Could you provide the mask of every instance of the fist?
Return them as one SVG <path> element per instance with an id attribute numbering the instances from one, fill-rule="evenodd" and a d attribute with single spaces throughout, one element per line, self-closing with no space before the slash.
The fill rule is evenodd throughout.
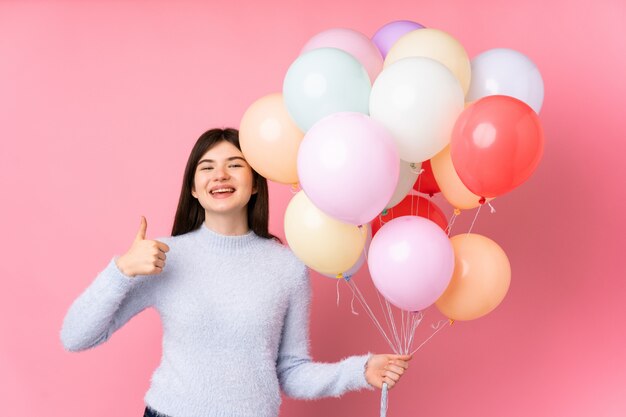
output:
<path id="1" fill-rule="evenodd" d="M 165 265 L 166 257 L 165 253 L 169 251 L 168 245 L 159 241 L 146 239 L 147 221 L 142 215 L 139 230 L 129 250 L 123 255 L 117 259 L 116 264 L 123 274 L 130 277 L 134 277 L 137 275 L 153 275 L 161 273 Z"/>
<path id="2" fill-rule="evenodd" d="M 383 382 L 387 384 L 389 389 L 393 388 L 394 386 L 408 368 L 408 361 L 412 360 L 412 355 L 379 354 L 377 355 L 372 355 L 368 360 L 366 367 L 365 376 L 368 383 L 373 386 L 380 389 L 383 385 Z"/>

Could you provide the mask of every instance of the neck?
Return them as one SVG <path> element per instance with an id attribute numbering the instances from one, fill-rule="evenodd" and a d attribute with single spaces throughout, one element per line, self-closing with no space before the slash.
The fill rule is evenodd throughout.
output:
<path id="1" fill-rule="evenodd" d="M 205 211 L 205 225 L 210 229 L 219 234 L 230 236 L 244 235 L 249 232 L 247 217 L 247 210 L 242 210 L 241 212 L 236 214 L 230 213 L 220 214 L 212 213 L 209 215 Z"/>

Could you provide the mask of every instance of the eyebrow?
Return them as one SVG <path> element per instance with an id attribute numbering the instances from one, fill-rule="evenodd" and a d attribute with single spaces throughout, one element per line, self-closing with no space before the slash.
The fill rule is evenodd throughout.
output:
<path id="1" fill-rule="evenodd" d="M 237 156 L 233 156 L 226 159 L 226 161 L 238 160 L 237 159 L 244 161 L 242 162 L 247 162 L 243 157 Z M 199 161 L 197 165 L 198 165 L 204 162 L 210 163 L 214 163 L 215 161 L 216 160 L 208 159 L 203 159 Z"/>

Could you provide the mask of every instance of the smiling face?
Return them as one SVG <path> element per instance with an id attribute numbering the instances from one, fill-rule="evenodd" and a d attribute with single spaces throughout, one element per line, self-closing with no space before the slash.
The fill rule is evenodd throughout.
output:
<path id="1" fill-rule="evenodd" d="M 250 166 L 245 160 L 241 151 L 234 145 L 225 140 L 216 144 L 201 157 L 196 167 L 192 190 L 192 194 L 200 203 L 204 210 L 207 217 L 214 215 L 226 215 L 241 216 L 246 219 L 248 203 L 252 194 L 256 193 L 252 170 Z"/>

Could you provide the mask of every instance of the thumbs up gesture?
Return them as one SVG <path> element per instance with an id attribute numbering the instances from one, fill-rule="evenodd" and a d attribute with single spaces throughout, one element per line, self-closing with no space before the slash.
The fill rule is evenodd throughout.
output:
<path id="1" fill-rule="evenodd" d="M 147 221 L 142 215 L 139 230 L 129 250 L 123 255 L 119 257 L 116 261 L 117 266 L 124 275 L 131 277 L 138 275 L 155 275 L 161 273 L 165 265 L 166 255 L 164 254 L 170 250 L 167 244 L 158 241 L 146 239 Z"/>

